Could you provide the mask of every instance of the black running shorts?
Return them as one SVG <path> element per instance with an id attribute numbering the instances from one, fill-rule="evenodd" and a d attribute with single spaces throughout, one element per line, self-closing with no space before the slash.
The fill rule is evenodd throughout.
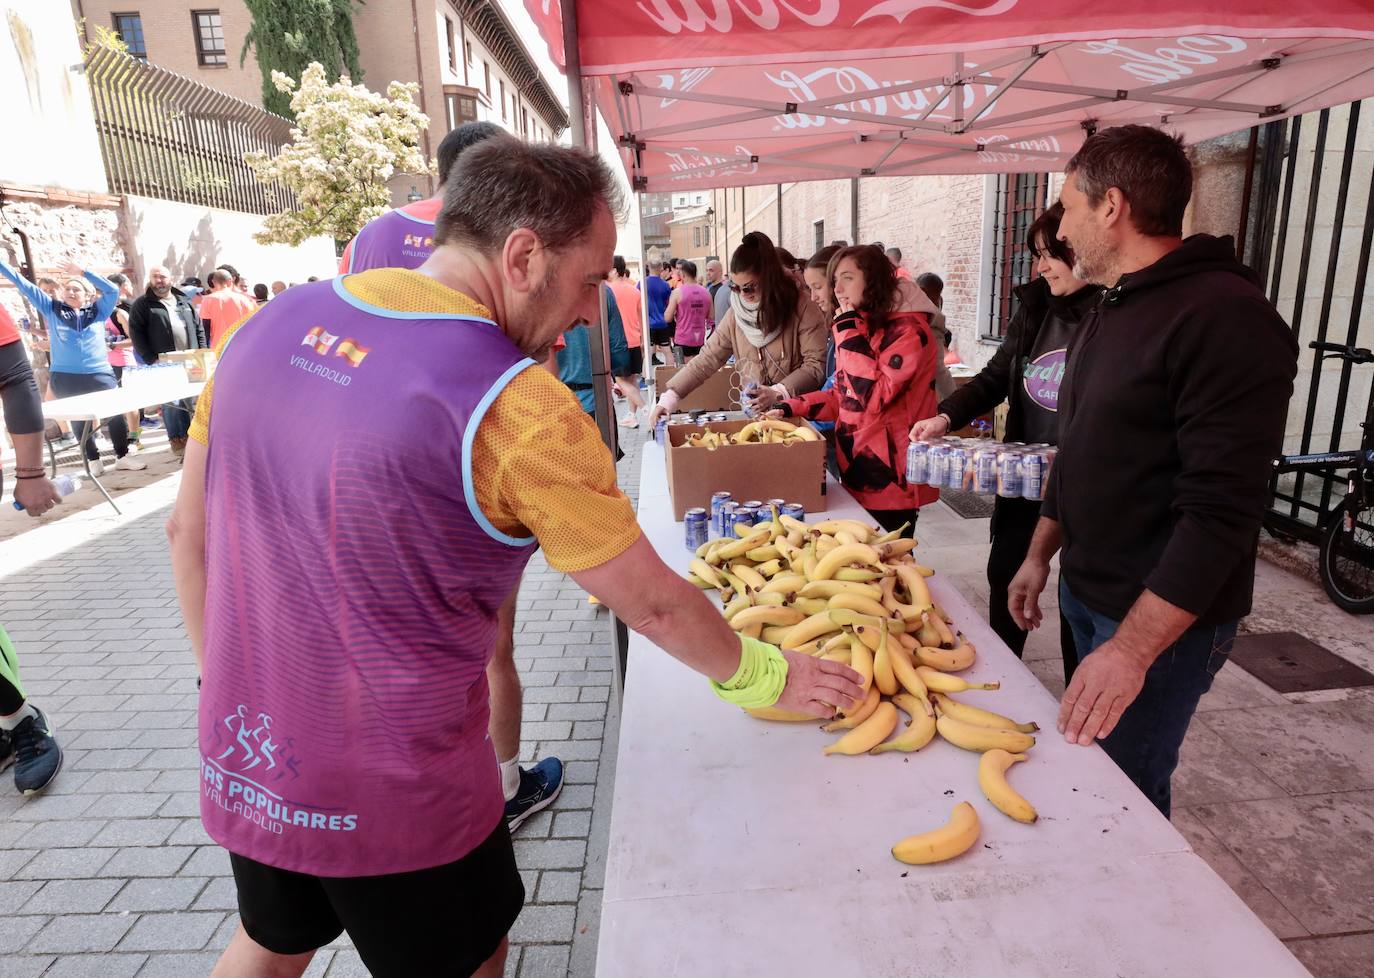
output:
<path id="1" fill-rule="evenodd" d="M 248 935 L 262 947 L 280 954 L 300 954 L 325 946 L 346 930 L 366 967 L 375 978 L 415 978 L 428 975 L 469 976 L 494 954 L 520 912 L 525 895 L 504 818 L 490 836 L 468 855 L 453 863 L 413 872 L 367 877 L 341 878 L 317 877 L 271 867 L 242 856 L 230 853 L 242 923 Z"/>
<path id="2" fill-rule="evenodd" d="M 675 326 L 668 326 L 661 328 L 652 328 L 650 332 L 651 345 L 666 346 L 673 343 L 675 332 Z"/>

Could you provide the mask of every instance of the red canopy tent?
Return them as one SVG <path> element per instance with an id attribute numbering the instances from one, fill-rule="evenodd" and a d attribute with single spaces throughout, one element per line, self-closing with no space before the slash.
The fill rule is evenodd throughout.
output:
<path id="1" fill-rule="evenodd" d="M 1163 126 L 1191 142 L 1374 94 L 1374 0 L 1223 0 L 1207 11 L 1197 1 L 1157 0 L 1130 10 L 1058 0 L 636 0 L 525 0 L 557 64 L 565 68 L 564 33 L 578 41 L 572 64 L 618 141 L 634 190 L 661 191 L 852 177 L 1060 169 L 1092 130 L 1132 122 Z M 575 17 L 565 26 L 561 7 L 575 3 Z"/>

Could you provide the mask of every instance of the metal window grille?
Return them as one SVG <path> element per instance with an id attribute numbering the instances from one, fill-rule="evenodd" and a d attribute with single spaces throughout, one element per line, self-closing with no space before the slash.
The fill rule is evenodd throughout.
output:
<path id="1" fill-rule="evenodd" d="M 1004 336 L 1015 311 L 1016 301 L 1013 290 L 1033 277 L 1033 257 L 1025 245 L 1026 231 L 1046 206 L 1049 176 L 1045 173 L 997 175 L 992 242 L 990 296 L 988 321 L 984 324 L 983 335 L 988 338 L 999 339 Z"/>
<path id="2" fill-rule="evenodd" d="M 136 12 L 121 13 L 117 12 L 112 14 L 113 28 L 127 46 L 129 56 L 145 61 L 147 56 L 144 34 L 140 14 Z"/>
<path id="3" fill-rule="evenodd" d="M 245 151 L 262 151 L 272 156 L 291 140 L 289 121 L 195 81 L 107 48 L 94 47 L 86 63 L 94 114 L 109 186 L 114 193 L 137 195 L 265 215 L 296 206 L 294 196 L 281 184 L 263 185 L 243 161 Z"/>
<path id="4" fill-rule="evenodd" d="M 813 243 L 814 241 L 813 253 L 820 251 L 825 245 L 825 231 L 824 220 L 820 220 L 813 223 Z"/>
<path id="5" fill-rule="evenodd" d="M 227 67 L 225 44 L 220 12 L 216 10 L 195 10 L 191 12 L 198 59 L 198 63 L 204 67 Z"/>
<path id="6" fill-rule="evenodd" d="M 1251 162 L 1242 212 L 1243 259 L 1260 273 L 1270 300 L 1293 329 L 1299 345 L 1299 372 L 1290 406 L 1285 455 L 1356 449 L 1360 443 L 1360 426 L 1374 392 L 1367 367 L 1321 362 L 1319 353 L 1306 347 L 1312 341 L 1374 347 L 1374 313 L 1368 312 L 1366 295 L 1374 234 L 1374 161 L 1362 146 L 1370 127 L 1360 101 L 1262 126 L 1251 131 Z M 1315 542 L 1330 510 L 1343 496 L 1344 486 L 1337 476 L 1290 472 L 1274 479 L 1267 525 Z M 1364 191 L 1364 206 L 1349 204 Z"/>

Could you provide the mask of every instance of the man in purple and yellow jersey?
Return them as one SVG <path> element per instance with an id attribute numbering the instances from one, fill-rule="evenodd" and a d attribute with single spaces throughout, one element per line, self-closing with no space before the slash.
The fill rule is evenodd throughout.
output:
<path id="1" fill-rule="evenodd" d="M 700 591 L 665 565 L 642 534 L 598 432 L 573 393 L 539 365 L 568 326 L 599 314 L 600 289 L 612 257 L 621 192 L 606 164 L 589 152 L 499 137 L 470 148 L 460 159 L 436 222 L 434 255 L 419 270 L 381 269 L 290 289 L 230 333 L 212 384 L 203 394 L 169 531 L 179 597 L 203 676 L 199 708 L 201 814 L 207 832 L 230 852 L 242 923 L 213 973 L 216 978 L 300 975 L 316 950 L 347 931 L 370 974 L 380 977 L 502 975 L 507 933 L 523 901 L 490 737 L 486 668 L 496 636 L 500 608 L 535 548 L 652 642 L 711 679 L 714 692 L 729 703 L 829 715 L 858 701 L 860 676 L 846 667 L 736 635 Z M 263 416 L 291 418 L 290 425 L 262 426 Z"/>
<path id="2" fill-rule="evenodd" d="M 544 757 L 528 769 L 519 766 L 523 695 L 514 655 L 514 624 L 519 585 L 518 581 L 501 606 L 498 631 L 487 675 L 491 698 L 491 735 L 500 767 L 507 825 L 514 833 L 528 818 L 552 804 L 562 790 L 564 775 L 563 761 L 555 756 Z M 455 164 L 465 150 L 493 136 L 504 134 L 504 130 L 489 122 L 466 122 L 450 132 L 441 143 L 436 154 L 440 181 L 440 195 L 385 214 L 368 223 L 345 248 L 339 273 L 362 272 L 377 268 L 419 268 L 433 252 L 434 224 Z M 560 335 L 558 347 L 567 342 Z"/>

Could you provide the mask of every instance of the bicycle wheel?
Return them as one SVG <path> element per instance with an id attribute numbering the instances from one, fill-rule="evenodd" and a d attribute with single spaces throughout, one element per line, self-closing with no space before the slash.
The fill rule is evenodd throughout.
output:
<path id="1" fill-rule="evenodd" d="M 1346 520 L 1349 505 L 1343 505 L 1332 513 L 1322 539 L 1319 556 L 1320 576 L 1324 587 L 1332 601 L 1344 610 L 1357 614 L 1374 614 L 1374 506 L 1356 510 L 1353 528 L 1347 531 Z"/>

